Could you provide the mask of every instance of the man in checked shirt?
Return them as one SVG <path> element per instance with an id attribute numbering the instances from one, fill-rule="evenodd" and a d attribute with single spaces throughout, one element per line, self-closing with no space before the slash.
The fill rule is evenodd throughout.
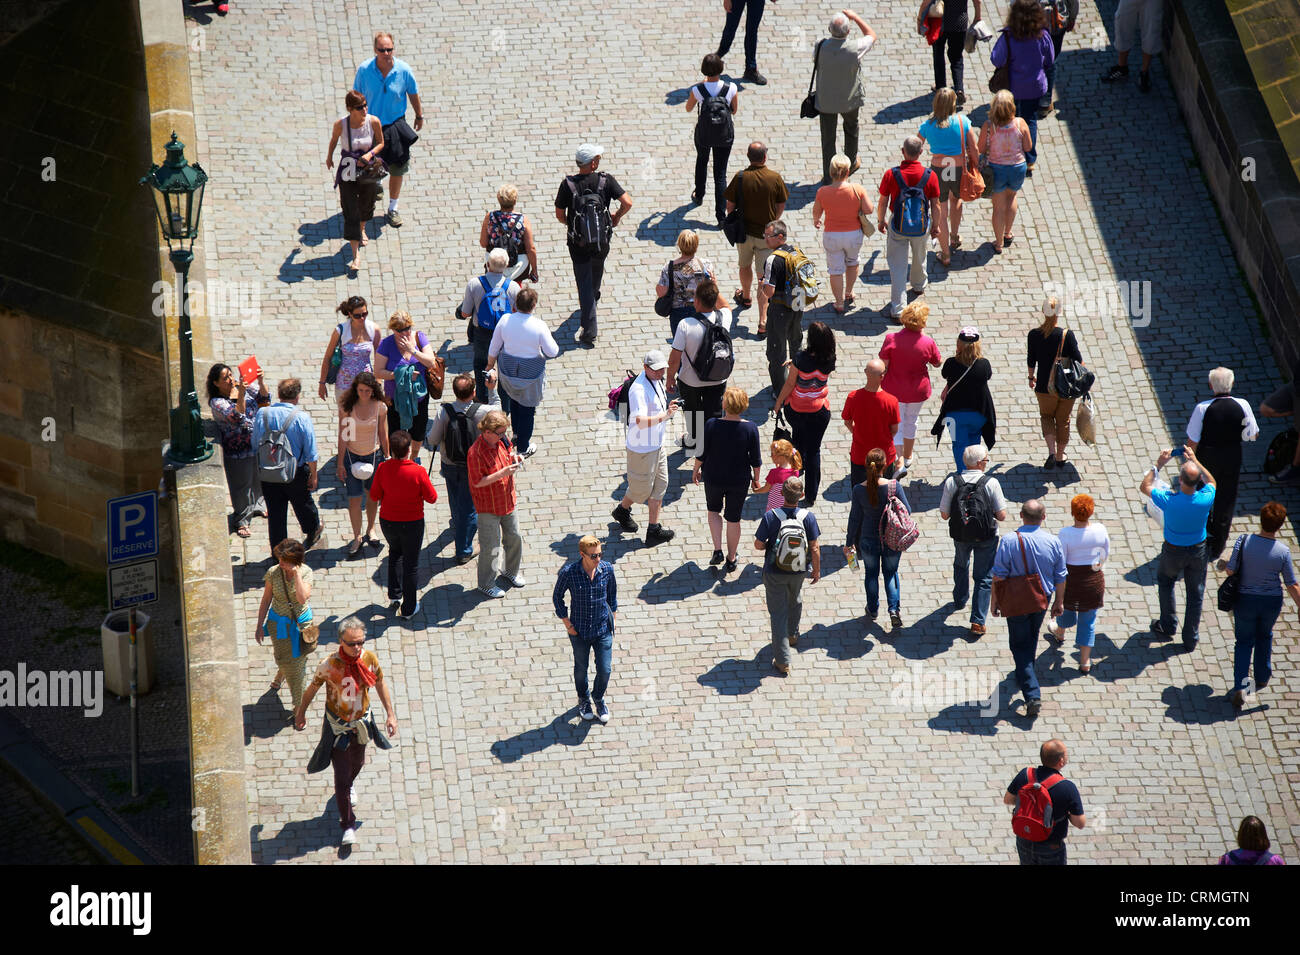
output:
<path id="1" fill-rule="evenodd" d="M 608 723 L 610 715 L 604 696 L 610 677 L 614 628 L 617 609 L 617 585 L 612 565 L 602 560 L 602 544 L 596 536 L 584 535 L 579 542 L 580 558 L 566 565 L 559 573 L 553 596 L 556 613 L 565 625 L 574 653 L 574 679 L 579 701 L 579 713 L 584 720 L 598 719 L 603 725 Z M 588 662 L 594 650 L 596 674 L 592 697 L 588 697 Z M 566 590 L 571 596 L 571 613 L 565 604 Z"/>

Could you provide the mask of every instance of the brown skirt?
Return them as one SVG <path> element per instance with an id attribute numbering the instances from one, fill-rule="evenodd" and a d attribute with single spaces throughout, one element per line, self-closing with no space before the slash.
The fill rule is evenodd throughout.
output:
<path id="1" fill-rule="evenodd" d="M 1086 611 L 1102 608 L 1105 588 L 1104 571 L 1094 570 L 1091 565 L 1067 565 L 1067 578 L 1065 582 L 1064 606 L 1067 611 Z"/>

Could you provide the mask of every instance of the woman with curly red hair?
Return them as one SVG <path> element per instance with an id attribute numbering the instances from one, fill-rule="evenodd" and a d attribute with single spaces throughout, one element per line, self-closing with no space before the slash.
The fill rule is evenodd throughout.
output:
<path id="1" fill-rule="evenodd" d="M 1105 583 L 1102 567 L 1109 555 L 1110 540 L 1103 525 L 1090 521 L 1095 511 L 1095 502 L 1089 494 L 1077 494 L 1071 500 L 1070 508 L 1075 523 L 1057 533 L 1064 551 L 1067 573 L 1064 597 L 1065 611 L 1058 617 L 1052 631 L 1052 640 L 1059 645 L 1064 643 L 1066 629 L 1077 626 L 1076 646 L 1079 650 L 1079 673 L 1088 674 L 1091 669 L 1090 656 L 1094 645 L 1097 613 L 1103 602 Z"/>

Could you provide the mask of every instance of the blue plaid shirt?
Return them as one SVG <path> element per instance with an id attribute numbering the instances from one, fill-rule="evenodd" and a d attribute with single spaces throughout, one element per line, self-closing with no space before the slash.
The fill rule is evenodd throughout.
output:
<path id="1" fill-rule="evenodd" d="M 581 637 L 591 639 L 613 632 L 613 615 L 618 610 L 616 578 L 611 564 L 601 559 L 594 577 L 589 577 L 582 565 L 582 557 L 566 565 L 560 572 L 552 595 L 557 617 L 570 620 Z M 565 591 L 572 593 L 572 612 L 566 610 Z"/>

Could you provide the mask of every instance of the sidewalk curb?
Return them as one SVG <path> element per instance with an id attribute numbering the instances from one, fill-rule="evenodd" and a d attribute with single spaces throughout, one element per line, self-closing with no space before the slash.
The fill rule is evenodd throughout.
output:
<path id="1" fill-rule="evenodd" d="M 0 765 L 6 768 L 44 803 L 88 846 L 99 855 L 104 863 L 114 865 L 157 865 L 157 860 L 104 813 L 84 791 L 69 780 L 11 716 L 0 712 Z M 42 860 L 29 860 L 38 864 Z"/>

